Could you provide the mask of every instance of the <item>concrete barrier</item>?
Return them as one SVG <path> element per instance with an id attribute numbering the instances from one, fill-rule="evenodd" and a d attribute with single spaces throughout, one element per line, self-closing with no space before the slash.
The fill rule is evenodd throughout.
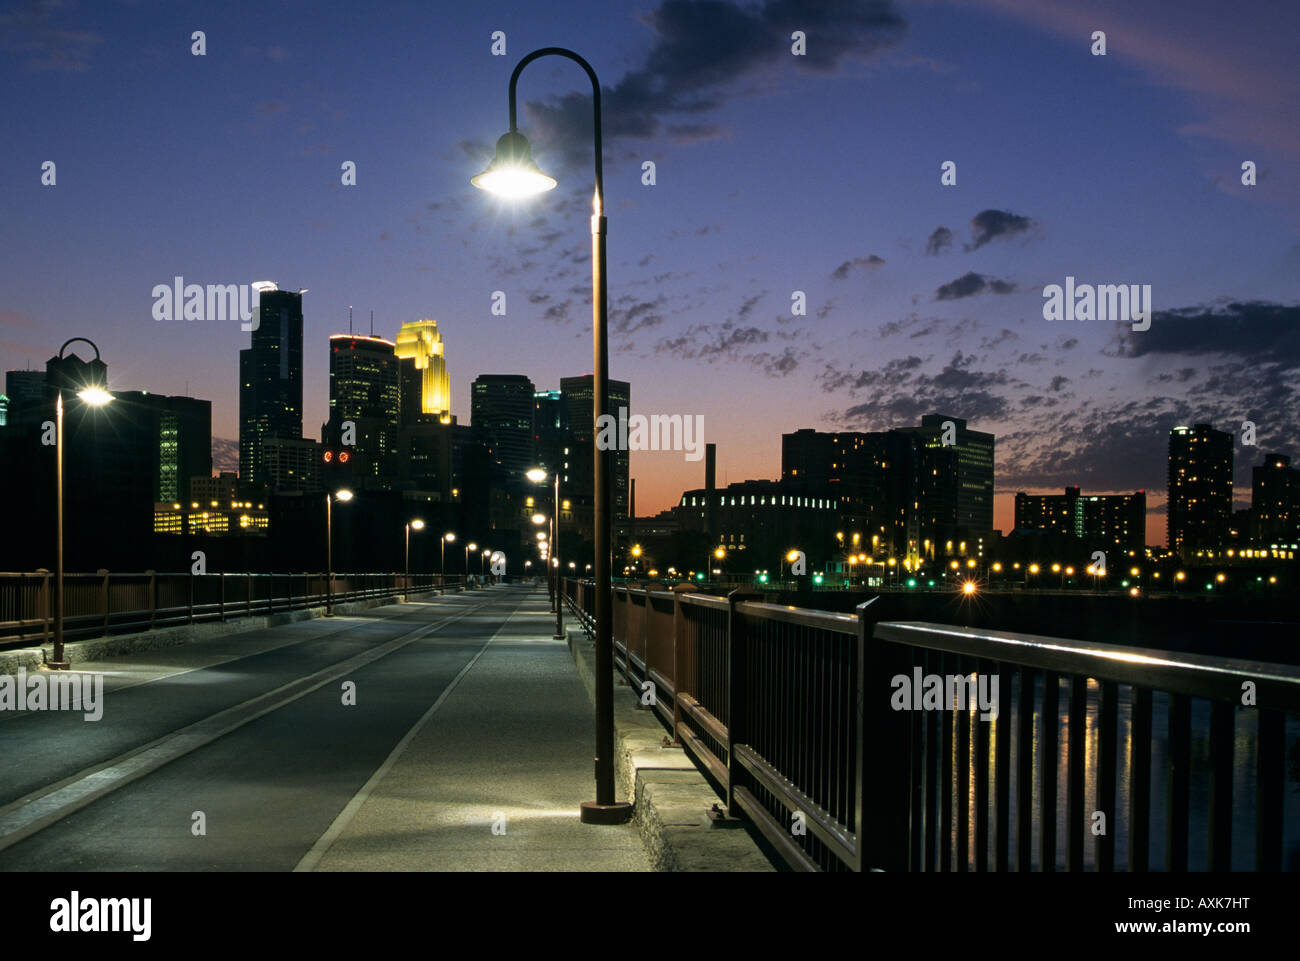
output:
<path id="1" fill-rule="evenodd" d="M 772 872 L 776 870 L 744 825 L 734 821 L 718 827 L 709 812 L 722 800 L 683 748 L 663 746 L 668 733 L 652 710 L 637 709 L 638 697 L 616 672 L 614 698 L 615 732 L 615 774 L 619 796 L 634 799 L 634 818 L 653 866 L 657 871 Z M 577 668 L 594 706 L 594 645 L 581 628 L 568 628 L 566 634 Z"/>
<path id="2" fill-rule="evenodd" d="M 260 630 L 324 616 L 324 606 L 264 615 L 232 617 L 224 621 L 204 622 L 64 643 L 65 659 L 72 664 L 110 659 L 114 657 L 183 645 L 245 632 Z M 48 646 L 0 651 L 0 674 L 15 674 L 20 666 L 29 671 L 37 670 L 52 657 L 52 641 Z M 337 614 L 350 614 L 402 602 L 399 595 L 335 604 L 334 609 Z M 437 590 L 410 595 L 416 597 L 436 595 Z M 448 593 L 460 592 L 457 588 L 448 588 Z"/>

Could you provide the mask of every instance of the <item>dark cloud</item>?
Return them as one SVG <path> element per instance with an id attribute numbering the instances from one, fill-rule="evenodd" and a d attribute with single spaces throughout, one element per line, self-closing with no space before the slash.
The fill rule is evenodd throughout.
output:
<path id="1" fill-rule="evenodd" d="M 945 227 L 939 225 L 926 241 L 925 253 L 932 256 L 937 255 L 943 251 L 950 248 L 954 239 L 952 231 Z"/>
<path id="2" fill-rule="evenodd" d="M 791 347 L 786 347 L 782 353 L 777 355 L 766 352 L 759 353 L 749 357 L 749 361 L 770 377 L 784 377 L 796 370 L 805 354 L 797 351 Z"/>
<path id="3" fill-rule="evenodd" d="M 654 301 L 633 302 L 631 306 L 611 310 L 609 314 L 610 330 L 616 334 L 624 335 L 661 325 L 665 319 L 656 311 L 666 303 L 666 298 L 662 296 Z M 624 300 L 635 300 L 632 298 L 624 298 Z"/>
<path id="4" fill-rule="evenodd" d="M 50 14 L 65 5 L 57 0 L 33 0 L 24 7 L 0 17 L 0 47 L 26 57 L 24 69 L 35 71 L 85 72 L 89 67 L 92 52 L 104 39 L 91 31 L 68 29 L 55 25 Z"/>
<path id="5" fill-rule="evenodd" d="M 986 291 L 998 294 L 1008 294 L 1015 290 L 1015 283 L 1000 280 L 973 272 L 968 273 L 936 289 L 934 299 L 938 301 L 959 299 L 976 295 Z"/>
<path id="6" fill-rule="evenodd" d="M 1028 231 L 1035 224 L 1031 218 L 1006 211 L 987 209 L 975 215 L 971 220 L 972 242 L 966 249 L 975 250 L 998 238 L 1009 238 Z"/>
<path id="7" fill-rule="evenodd" d="M 1285 305 L 1269 302 L 1234 302 L 1213 306 L 1205 305 L 1154 312 L 1149 330 L 1135 331 L 1127 324 L 1120 330 L 1116 354 L 1125 357 L 1140 357 L 1150 355 L 1190 355 L 1217 354 L 1253 359 L 1290 368 L 1300 367 L 1300 305 Z"/>
<path id="8" fill-rule="evenodd" d="M 827 0 L 800 3 L 793 0 L 773 0 L 757 5 L 711 0 L 666 0 L 640 18 L 654 33 L 653 43 L 642 64 L 628 72 L 615 86 L 602 88 L 603 132 L 607 149 L 622 137 L 644 139 L 677 135 L 692 142 L 717 136 L 720 128 L 702 116 L 722 105 L 731 92 L 772 68 L 829 74 L 850 58 L 863 59 L 901 40 L 906 25 L 889 0 Z M 525 105 L 531 123 L 537 128 L 539 142 L 556 144 L 573 164 L 589 161 L 592 114 L 590 86 L 584 82 L 581 89 L 549 103 L 530 102 Z M 808 38 L 806 56 L 790 56 L 791 33 L 795 30 L 803 30 Z"/>
<path id="9" fill-rule="evenodd" d="M 859 267 L 869 270 L 883 265 L 886 261 L 877 255 L 873 254 L 866 257 L 857 257 L 851 260 L 847 260 L 840 264 L 831 274 L 832 279 L 845 280 L 854 267 Z"/>

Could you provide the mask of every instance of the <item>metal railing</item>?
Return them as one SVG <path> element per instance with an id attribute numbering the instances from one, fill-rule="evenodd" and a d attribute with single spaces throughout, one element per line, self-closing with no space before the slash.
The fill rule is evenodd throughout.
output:
<path id="1" fill-rule="evenodd" d="M 1186 872 L 1196 846 L 1210 871 L 1232 868 L 1234 835 L 1251 834 L 1232 818 L 1234 791 L 1249 801 L 1255 870 L 1282 869 L 1288 720 L 1300 717 L 1300 669 L 1289 666 L 927 623 L 883 621 L 871 600 L 848 616 L 762 603 L 738 590 L 724 598 L 692 594 L 684 584 L 671 592 L 615 586 L 612 614 L 616 665 L 635 687 L 653 682 L 656 709 L 679 743 L 690 749 L 725 797 L 728 815 L 750 819 L 792 867 L 809 870 L 1116 870 L 1116 837 L 1124 837 L 1127 870 L 1141 872 L 1152 867 L 1153 811 L 1163 827 L 1163 869 Z M 595 590 L 591 582 L 566 581 L 565 594 L 578 620 L 590 632 Z M 1163 732 L 1165 748 L 1153 752 L 1153 735 Z"/>
<path id="2" fill-rule="evenodd" d="M 334 574 L 332 598 L 328 598 L 325 573 L 263 574 L 239 573 L 64 573 L 64 637 L 69 641 L 209 621 L 298 610 L 365 599 L 437 591 L 442 587 L 439 574 Z M 0 648 L 50 641 L 53 633 L 52 611 L 53 573 L 41 571 L 30 573 L 0 573 Z M 461 575 L 447 577 L 446 588 L 463 588 Z"/>

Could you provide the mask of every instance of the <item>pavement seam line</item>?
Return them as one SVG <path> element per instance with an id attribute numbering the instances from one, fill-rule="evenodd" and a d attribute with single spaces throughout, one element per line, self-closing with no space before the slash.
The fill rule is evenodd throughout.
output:
<path id="1" fill-rule="evenodd" d="M 0 808 L 0 852 L 5 850 L 85 807 L 106 795 L 250 723 L 315 691 L 334 680 L 377 660 L 486 606 L 479 606 L 397 637 L 371 650 L 233 706 L 100 764 L 93 766 Z M 319 681 L 211 733 L 194 729 L 212 725 L 224 716 L 248 710 L 251 704 L 271 698 L 293 687 L 301 687 L 320 677 Z M 50 803 L 61 795 L 67 798 L 63 803 Z"/>
<path id="2" fill-rule="evenodd" d="M 293 873 L 313 871 L 369 798 L 379 783 L 405 752 L 409 744 L 424 727 L 488 648 L 506 629 L 519 613 L 518 606 L 504 621 L 502 625 L 446 687 L 431 706 L 406 733 L 383 762 L 352 798 L 312 847 L 293 869 Z"/>

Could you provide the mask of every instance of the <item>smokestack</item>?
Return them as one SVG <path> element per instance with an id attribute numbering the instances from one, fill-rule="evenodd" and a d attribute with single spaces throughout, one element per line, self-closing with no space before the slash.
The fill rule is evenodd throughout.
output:
<path id="1" fill-rule="evenodd" d="M 714 543 L 714 494 L 716 486 L 716 443 L 706 443 L 705 460 L 705 532 L 708 539 L 710 550 L 712 550 Z"/>

